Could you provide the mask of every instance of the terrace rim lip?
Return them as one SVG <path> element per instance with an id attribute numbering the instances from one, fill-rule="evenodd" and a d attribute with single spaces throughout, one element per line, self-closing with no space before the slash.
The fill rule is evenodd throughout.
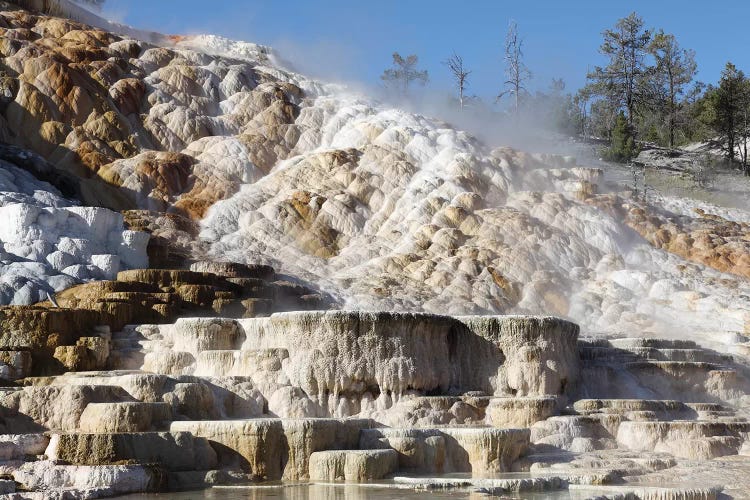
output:
<path id="1" fill-rule="evenodd" d="M 509 322 L 518 321 L 551 321 L 578 326 L 577 323 L 559 316 L 549 315 L 521 314 L 502 314 L 448 315 L 419 311 L 400 311 L 345 309 L 323 309 L 319 310 L 292 311 L 274 312 L 270 316 L 251 318 L 241 318 L 237 321 L 262 320 L 271 318 L 300 317 L 308 316 L 312 317 L 341 316 L 365 318 L 370 317 L 374 319 L 390 318 L 437 320 L 455 320 L 462 322 L 477 319 L 492 319 Z M 188 319 L 188 317 L 182 317 L 178 319 Z"/>

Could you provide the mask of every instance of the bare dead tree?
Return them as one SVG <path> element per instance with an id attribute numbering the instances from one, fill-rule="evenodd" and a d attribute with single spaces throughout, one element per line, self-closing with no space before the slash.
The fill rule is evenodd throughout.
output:
<path id="1" fill-rule="evenodd" d="M 443 63 L 451 70 L 458 92 L 459 110 L 463 111 L 465 103 L 465 93 L 467 86 L 467 81 L 471 71 L 466 69 L 462 57 L 455 53 Z"/>
<path id="2" fill-rule="evenodd" d="M 497 97 L 496 101 L 507 95 L 511 95 L 514 99 L 514 114 L 518 119 L 520 108 L 520 99 L 522 94 L 526 94 L 527 90 L 523 84 L 531 78 L 532 74 L 523 62 L 523 53 L 522 48 L 523 42 L 518 33 L 518 27 L 516 21 L 510 21 L 505 43 L 505 60 L 506 64 L 505 73 L 507 79 L 504 83 L 506 90 L 502 91 Z"/>

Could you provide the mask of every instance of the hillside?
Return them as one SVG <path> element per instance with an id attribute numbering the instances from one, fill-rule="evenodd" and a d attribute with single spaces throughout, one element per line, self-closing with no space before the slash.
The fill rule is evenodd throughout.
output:
<path id="1" fill-rule="evenodd" d="M 3 54 L 5 104 L 0 119 L 0 139 L 44 156 L 60 181 L 76 187 L 72 195 L 86 205 L 170 213 L 196 221 L 209 254 L 243 262 L 260 260 L 316 283 L 351 308 L 462 312 L 554 313 L 580 322 L 589 333 L 633 331 L 669 335 L 672 330 L 702 332 L 707 328 L 737 332 L 745 330 L 747 282 L 748 270 L 747 241 L 729 230 L 723 220 L 675 213 L 633 202 L 619 193 L 597 193 L 599 171 L 576 166 L 570 159 L 534 155 L 504 148 L 492 149 L 436 120 L 380 106 L 339 87 L 316 82 L 277 67 L 270 48 L 208 36 L 172 39 L 173 46 L 162 47 L 88 28 L 57 18 L 35 18 L 13 10 L 3 12 L 6 33 Z M 697 238 L 690 233 L 699 224 L 705 236 Z M 704 317 L 721 317 L 707 326 Z"/>
<path id="2" fill-rule="evenodd" d="M 343 484 L 366 482 L 384 496 L 446 489 L 461 496 L 549 491 L 601 498 L 747 498 L 750 304 L 749 212 L 662 190 L 643 199 L 621 182 L 628 171 L 588 166 L 574 158 L 491 146 L 439 120 L 393 108 L 334 84 L 312 80 L 285 68 L 271 48 L 214 36 L 164 36 L 110 23 L 63 0 L 0 2 L 0 432 L 0 494 L 15 498 L 90 498 L 238 484 L 259 496 L 297 487 L 301 496 L 338 495 Z"/>

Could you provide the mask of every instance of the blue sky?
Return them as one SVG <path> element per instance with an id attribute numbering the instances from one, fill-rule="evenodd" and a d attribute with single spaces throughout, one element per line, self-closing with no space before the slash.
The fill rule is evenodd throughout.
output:
<path id="1" fill-rule="evenodd" d="M 390 65 L 392 51 L 419 55 L 422 66 L 429 71 L 432 89 L 450 89 L 450 76 L 441 62 L 454 51 L 463 56 L 468 67 L 473 70 L 470 80 L 470 92 L 488 100 L 498 93 L 503 77 L 503 43 L 509 20 L 514 19 L 524 40 L 526 63 L 533 73 L 532 89 L 546 89 L 553 77 L 563 77 L 570 89 L 582 86 L 587 67 L 604 63 L 597 50 L 601 42 L 601 31 L 632 11 L 638 12 L 648 25 L 674 34 L 683 47 L 695 49 L 699 68 L 698 80 L 715 82 L 728 59 L 750 74 L 750 31 L 746 28 L 750 13 L 750 1 L 730 0 L 710 3 L 693 0 L 612 1 L 608 0 L 521 0 L 517 1 L 497 0 L 458 1 L 438 0 L 323 0 L 313 1 L 291 0 L 256 1 L 244 0 L 108 0 L 106 10 L 109 15 L 136 27 L 170 33 L 191 34 L 209 32 L 273 46 L 303 70 L 334 79 L 377 84 L 382 70 Z"/>

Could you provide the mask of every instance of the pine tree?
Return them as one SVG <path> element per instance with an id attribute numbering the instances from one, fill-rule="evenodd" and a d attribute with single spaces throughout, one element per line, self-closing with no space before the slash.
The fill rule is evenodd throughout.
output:
<path id="1" fill-rule="evenodd" d="M 732 163 L 736 160 L 737 147 L 741 144 L 740 139 L 747 138 L 748 134 L 748 104 L 750 100 L 750 84 L 742 71 L 737 69 L 730 61 L 723 70 L 719 84 L 707 97 L 710 110 L 709 120 L 712 127 L 720 136 L 724 145 L 726 158 Z"/>
<path id="2" fill-rule="evenodd" d="M 596 93 L 607 99 L 617 108 L 621 107 L 625 110 L 627 123 L 632 128 L 634 124 L 636 109 L 647 100 L 643 83 L 648 74 L 648 68 L 645 62 L 648 47 L 651 41 L 651 31 L 644 29 L 644 21 L 637 13 L 633 12 L 628 16 L 619 20 L 616 24 L 614 29 L 608 29 L 603 32 L 604 41 L 600 48 L 600 52 L 609 58 L 609 64 L 605 67 L 597 67 L 588 76 L 592 81 L 592 86 Z"/>
<path id="3" fill-rule="evenodd" d="M 410 87 L 412 83 L 417 83 L 423 86 L 428 82 L 429 78 L 427 70 L 417 70 L 418 56 L 413 54 L 404 58 L 397 51 L 392 54 L 393 60 L 393 68 L 386 69 L 380 77 L 386 85 L 395 86 L 404 96 L 408 96 Z"/>
<path id="4" fill-rule="evenodd" d="M 683 107 L 681 99 L 685 94 L 687 85 L 691 83 L 697 71 L 694 52 L 689 50 L 681 49 L 673 35 L 659 31 L 654 37 L 649 47 L 649 51 L 654 57 L 656 65 L 653 71 L 655 76 L 654 80 L 659 88 L 654 92 L 659 112 L 666 117 L 668 141 L 669 148 L 675 146 L 675 133 L 678 116 Z"/>
<path id="5" fill-rule="evenodd" d="M 611 147 L 605 151 L 605 157 L 611 161 L 626 162 L 635 157 L 637 153 L 632 126 L 628 123 L 624 112 L 621 110 L 617 116 L 611 137 Z"/>

